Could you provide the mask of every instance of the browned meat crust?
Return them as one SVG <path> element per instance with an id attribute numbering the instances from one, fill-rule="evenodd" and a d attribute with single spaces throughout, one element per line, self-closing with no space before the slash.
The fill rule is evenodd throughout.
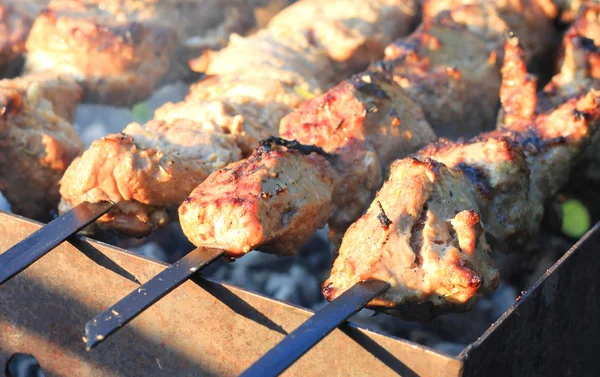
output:
<path id="1" fill-rule="evenodd" d="M 229 162 L 239 159 L 239 151 L 248 156 L 262 138 L 276 134 L 280 118 L 311 96 L 327 87 L 335 72 L 344 72 L 383 53 L 384 46 L 394 38 L 408 31 L 414 17 L 415 2 L 404 0 L 340 0 L 324 2 L 316 0 L 307 0 L 295 4 L 275 18 L 267 29 L 247 38 L 237 38 L 226 48 L 211 56 L 205 68 L 208 78 L 196 84 L 183 103 L 166 105 L 156 112 L 156 118 L 168 123 L 177 122 L 183 119 L 211 130 L 215 138 L 226 140 L 232 152 Z M 111 154 L 111 137 L 98 142 L 69 168 L 62 181 L 63 209 L 70 208 L 83 200 L 94 202 L 109 198 L 118 203 L 118 208 L 102 219 L 104 226 L 131 235 L 143 235 L 164 223 L 164 216 L 157 222 L 147 213 L 179 205 L 192 190 L 209 173 L 222 167 L 199 161 L 197 166 L 210 166 L 212 170 L 194 171 L 199 167 L 190 167 L 189 171 L 174 171 L 172 177 L 176 190 L 153 190 L 160 185 L 159 177 L 145 174 L 145 170 L 157 170 L 157 160 L 151 160 L 148 165 L 130 165 L 131 173 L 115 171 L 122 163 L 111 158 L 124 159 L 120 154 Z M 143 142 L 146 153 L 161 154 L 159 134 L 155 134 Z M 314 16 L 311 22 L 291 23 L 277 20 L 290 18 L 295 13 L 301 15 L 310 14 Z M 124 225 L 129 218 L 136 216 L 140 219 L 134 227 Z M 183 180 L 195 182 L 193 186 L 177 184 Z M 193 141 L 185 140 L 187 146 L 194 148 Z M 140 135 L 130 135 L 135 144 Z M 144 178 L 130 180 L 130 175 Z M 106 176 L 110 185 L 103 185 Z M 127 210 L 128 216 L 119 218 Z M 330 43 L 338 45 L 333 50 Z M 359 59 L 354 54 L 364 54 Z M 129 191 L 132 195 L 120 195 Z M 336 51 L 334 57 L 330 51 Z M 218 155 L 225 153 L 225 148 Z"/>
<path id="2" fill-rule="evenodd" d="M 0 189 L 11 205 L 13 212 L 31 218 L 45 220 L 51 211 L 56 209 L 59 200 L 58 183 L 69 163 L 82 152 L 83 146 L 72 126 L 53 112 L 51 103 L 43 98 L 33 90 L 28 90 L 25 94 L 13 89 L 0 88 Z"/>
<path id="3" fill-rule="evenodd" d="M 284 138 L 318 146 L 329 152 L 339 156 L 335 164 L 337 174 L 333 199 L 333 207 L 328 223 L 335 229 L 345 230 L 353 221 L 361 215 L 372 199 L 374 192 L 381 186 L 384 169 L 395 159 L 407 155 L 433 139 L 435 135 L 426 120 L 422 110 L 393 80 L 393 74 L 381 69 L 388 63 L 393 66 L 394 61 L 377 64 L 373 69 L 354 76 L 338 85 L 319 98 L 307 102 L 296 111 L 283 119 L 280 128 L 280 135 Z"/>
<path id="4" fill-rule="evenodd" d="M 297 244 L 301 244 L 313 234 L 315 228 L 324 226 L 330 211 L 332 188 L 331 168 L 325 160 L 329 156 L 295 148 L 280 146 L 269 141 L 259 147 L 249 158 L 232 164 L 214 173 L 194 190 L 179 208 L 179 216 L 184 232 L 195 245 L 209 245 L 226 249 L 229 256 L 238 257 L 248 252 L 256 245 L 261 245 L 261 251 L 275 250 L 280 254 L 293 254 L 297 252 Z"/>
<path id="5" fill-rule="evenodd" d="M 591 142 L 600 122 L 600 92 L 593 90 L 574 98 L 566 97 L 558 107 L 542 110 L 536 107 L 536 97 L 528 84 L 531 80 L 524 69 L 524 57 L 515 38 L 506 42 L 506 55 L 502 92 L 509 95 L 503 98 L 504 115 L 497 131 L 486 133 L 467 141 L 441 141 L 420 151 L 416 156 L 420 162 L 410 158 L 395 163 L 388 180 L 365 215 L 350 227 L 344 238 L 330 278 L 324 285 L 323 292 L 328 300 L 332 300 L 358 281 L 374 278 L 390 281 L 392 288 L 371 303 L 372 307 L 413 320 L 425 320 L 444 312 L 466 310 L 483 294 L 494 288 L 499 278 L 488 256 L 489 246 L 481 235 L 485 232 L 495 242 L 523 243 L 536 231 L 541 219 L 543 201 L 554 194 L 566 182 L 571 168 L 586 146 Z M 461 213 L 469 213 L 459 229 L 454 223 Z M 376 215 L 384 210 L 388 221 L 386 227 Z M 514 84 L 525 88 L 521 92 L 514 90 Z M 427 164 L 427 169 L 407 168 Z M 424 255 L 434 255 L 427 261 L 422 259 Z M 448 221 L 455 231 L 448 231 Z M 515 106 L 516 102 L 526 106 Z"/>
<path id="6" fill-rule="evenodd" d="M 232 162 L 240 159 L 240 152 L 231 138 L 222 132 L 217 125 L 181 119 L 169 122 L 155 120 L 142 125 L 134 123 L 125 128 L 121 134 L 108 136 L 100 140 L 94 141 L 88 150 L 70 165 L 61 181 L 61 193 L 63 200 L 59 209 L 63 212 L 71 208 L 73 202 L 79 203 L 85 201 L 96 202 L 109 200 L 119 204 L 118 208 L 98 220 L 98 225 L 112 227 L 129 234 L 146 235 L 156 228 L 165 225 L 167 218 L 166 207 L 181 203 L 192 190 L 212 172 Z M 70 198 L 69 202 L 63 198 Z"/>
<path id="7" fill-rule="evenodd" d="M 349 228 L 345 235 L 330 277 L 323 286 L 323 293 L 328 300 L 334 299 L 356 282 L 371 278 L 387 281 L 393 286 L 380 297 L 371 302 L 370 306 L 410 320 L 425 320 L 434 312 L 465 309 L 471 306 L 482 294 L 495 288 L 498 283 L 498 272 L 492 267 L 479 216 L 475 191 L 466 176 L 459 169 L 451 169 L 432 160 L 420 161 L 412 157 L 395 162 L 391 167 L 390 176 L 365 214 Z"/>

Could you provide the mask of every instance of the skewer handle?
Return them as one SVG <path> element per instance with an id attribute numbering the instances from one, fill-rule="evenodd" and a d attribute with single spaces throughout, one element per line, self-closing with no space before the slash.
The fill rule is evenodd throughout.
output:
<path id="1" fill-rule="evenodd" d="M 90 224 L 112 208 L 114 204 L 109 202 L 95 203 L 90 203 L 84 202 L 67 212 L 53 220 L 5 252 L 0 255 L 0 285 L 6 282 L 19 273 L 28 267 L 64 241 L 69 237 Z"/>
<path id="2" fill-rule="evenodd" d="M 218 249 L 198 247 L 178 261 L 157 275 L 87 323 L 85 327 L 85 339 L 88 351 L 100 343 L 113 333 L 143 312 L 146 309 L 183 283 L 196 273 L 220 257 L 226 251 Z"/>
<path id="3" fill-rule="evenodd" d="M 390 287 L 389 283 L 377 280 L 370 280 L 357 283 L 337 298 L 318 311 L 308 320 L 301 325 L 243 373 L 239 377 L 263 377 L 278 376 L 326 336 L 350 317 L 366 306 L 371 300 L 385 291 Z"/>

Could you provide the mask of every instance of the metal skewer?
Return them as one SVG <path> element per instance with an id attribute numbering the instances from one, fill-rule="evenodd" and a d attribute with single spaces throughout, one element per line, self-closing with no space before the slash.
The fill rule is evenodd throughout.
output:
<path id="1" fill-rule="evenodd" d="M 85 327 L 85 335 L 86 347 L 88 351 L 97 345 L 113 333 L 140 314 L 146 309 L 183 283 L 203 268 L 207 266 L 225 253 L 226 250 L 198 247 L 177 262 L 160 273 L 131 293 L 87 323 Z"/>
<path id="2" fill-rule="evenodd" d="M 110 210 L 115 205 L 109 202 L 95 203 L 88 203 L 84 202 L 67 212 L 53 220 L 46 225 L 0 255 L 0 285 L 6 282 L 32 264 L 64 241 L 69 237 L 82 229 Z"/>
<path id="3" fill-rule="evenodd" d="M 318 311 L 308 320 L 301 325 L 244 372 L 239 377 L 263 377 L 278 376 L 326 336 L 350 317 L 366 306 L 371 300 L 385 291 L 390 287 L 389 283 L 377 280 L 370 280 L 357 283 L 337 298 Z"/>

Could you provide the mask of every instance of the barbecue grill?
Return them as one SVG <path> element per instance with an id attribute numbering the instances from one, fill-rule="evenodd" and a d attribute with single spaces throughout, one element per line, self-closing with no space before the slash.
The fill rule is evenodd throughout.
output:
<path id="1" fill-rule="evenodd" d="M 24 82 L 5 80 L 0 84 L 0 186 L 16 213 L 0 212 L 0 375 L 15 377 L 14 366 L 35 358 L 47 376 L 166 376 L 386 375 L 417 376 L 594 375 L 598 366 L 598 263 L 592 254 L 600 238 L 599 222 L 544 274 L 548 261 L 536 261 L 535 285 L 523 266 L 516 267 L 518 285 L 530 288 L 515 300 L 510 286 L 501 308 L 513 305 L 475 340 L 464 324 L 455 327 L 465 333 L 460 353 L 418 344 L 369 327 L 370 322 L 352 316 L 367 307 L 405 319 L 425 321 L 440 314 L 470 310 L 477 301 L 497 288 L 507 266 L 500 256 L 488 257 L 492 249 L 523 248 L 538 230 L 546 208 L 544 234 L 554 237 L 547 210 L 579 159 L 588 163 L 575 179 L 593 178 L 594 148 L 588 148 L 600 121 L 598 72 L 600 6 L 582 5 L 555 56 L 561 20 L 571 22 L 578 2 L 555 4 L 523 0 L 514 3 L 357 0 L 326 3 L 308 0 L 290 7 L 256 34 L 227 41 L 232 32 L 252 33 L 290 1 L 255 0 L 220 6 L 216 3 L 101 3 L 54 2 L 41 12 L 26 12 L 11 5 L 3 11 L 22 22 L 25 39 L 13 45 L 15 65 L 23 58 Z M 336 252 L 334 267 L 321 292 L 329 303 L 315 312 L 206 275 L 199 271 L 258 249 L 287 257 L 313 247 L 306 241 L 327 223 Z M 164 104 L 151 119 L 95 141 L 85 154 L 71 123 L 78 101 L 130 106 L 167 82 L 197 79 L 202 76 L 182 102 Z M 124 238 L 113 238 L 121 248 L 76 234 L 84 228 L 104 240 L 115 229 L 121 236 L 144 237 L 167 224 L 179 205 L 178 220 L 185 236 L 198 247 L 171 265 L 127 251 Z M 224 16 L 221 24 L 206 32 L 192 27 L 208 9 Z M 526 69 L 555 58 L 561 68 L 540 91 L 544 69 Z M 73 53 L 75 66 L 65 68 L 60 59 Z M 49 219 L 58 204 L 59 216 L 45 226 L 34 221 Z M 546 257 L 551 259 L 566 248 L 550 247 Z M 183 244 L 171 239 L 166 249 L 178 250 Z M 501 312 L 491 309 L 484 324 Z M 536 259 L 523 250 L 516 258 Z M 310 256 L 329 251 L 329 244 Z"/>
<path id="2" fill-rule="evenodd" d="M 218 281 L 197 277 L 185 283 L 153 306 L 92 352 L 85 352 L 81 339 L 85 322 L 164 269 L 167 265 L 91 239 L 77 236 L 64 243 L 0 288 L 0 364 L 4 373 L 8 361 L 15 353 L 27 353 L 36 357 L 47 376 L 183 376 L 238 375 L 289 333 L 312 315 L 310 311 Z M 598 294 L 600 260 L 595 256 L 600 239 L 600 225 L 596 225 L 574 246 L 512 307 L 477 340 L 455 358 L 407 341 L 370 331 L 350 323 L 333 332 L 289 369 L 285 376 L 363 375 L 392 376 L 535 376 L 594 375 L 600 366 L 596 353 L 600 344 L 600 326 L 596 314 L 600 309 Z M 0 213 L 0 250 L 6 250 L 39 228 L 41 224 L 11 214 Z"/>

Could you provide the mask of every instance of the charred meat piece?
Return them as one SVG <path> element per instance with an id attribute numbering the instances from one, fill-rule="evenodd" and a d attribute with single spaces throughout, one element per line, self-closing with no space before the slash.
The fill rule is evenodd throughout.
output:
<path id="1" fill-rule="evenodd" d="M 376 57 L 392 39 L 408 31 L 413 20 L 416 6 L 413 1 L 399 0 L 340 0 L 324 2 L 316 0 L 309 0 L 296 3 L 274 18 L 269 27 L 250 37 L 235 39 L 227 48 L 208 56 L 204 70 L 208 77 L 194 86 L 185 101 L 179 104 L 168 104 L 157 110 L 155 118 L 170 124 L 187 118 L 189 125 L 198 124 L 211 129 L 216 138 L 227 140 L 231 154 L 231 162 L 241 158 L 239 151 L 245 156 L 250 155 L 260 140 L 272 135 L 277 135 L 280 118 L 308 99 L 328 86 L 336 71 L 343 72 Z M 63 210 L 85 201 L 96 202 L 108 197 L 124 208 L 135 204 L 136 210 L 121 218 L 119 207 L 103 219 L 105 228 L 113 227 L 130 235 L 140 235 L 136 229 L 144 230 L 143 234 L 163 223 L 150 220 L 145 226 L 126 228 L 123 224 L 138 211 L 145 222 L 148 212 L 179 206 L 196 185 L 203 181 L 206 175 L 224 166 L 217 166 L 203 160 L 206 156 L 193 156 L 202 159 L 186 171 L 173 171 L 172 182 L 195 182 L 192 186 L 177 184 L 177 195 L 171 195 L 169 189 L 159 189 L 161 176 L 145 175 L 146 165 L 131 165 L 127 174 L 111 173 L 121 163 L 112 159 L 121 159 L 120 155 L 111 152 L 114 143 L 99 140 L 68 171 L 62 182 Z M 160 154 L 161 133 L 152 133 L 151 138 L 141 140 L 147 153 Z M 304 20 L 297 24 L 278 21 L 279 17 L 290 19 L 297 11 L 298 15 L 313 14 L 312 23 Z M 338 44 L 336 55 L 329 55 L 330 43 Z M 102 185 L 106 174 L 110 175 L 110 186 Z M 137 143 L 138 134 L 131 135 L 131 143 Z M 130 175 L 146 177 L 139 180 L 130 180 Z M 193 139 L 184 141 L 192 149 Z M 343 45 L 347 54 L 340 52 Z M 133 195 L 120 195 L 129 191 Z M 119 195 L 114 189 L 119 186 Z"/>
<path id="2" fill-rule="evenodd" d="M 373 69 L 353 76 L 330 90 L 325 95 L 305 103 L 296 111 L 283 118 L 279 129 L 281 137 L 321 147 L 327 152 L 334 153 L 339 156 L 334 166 L 337 174 L 333 199 L 334 205 L 328 223 L 335 229 L 345 230 L 351 223 L 361 215 L 372 199 L 374 192 L 380 187 L 383 180 L 383 170 L 394 160 L 412 153 L 435 137 L 419 105 L 408 96 L 394 81 L 391 75 Z"/>
<path id="3" fill-rule="evenodd" d="M 53 111 L 52 104 L 34 90 L 22 91 L 0 87 L 0 190 L 10 203 L 13 212 L 34 219 L 47 220 L 51 211 L 56 209 L 59 199 L 58 183 L 69 163 L 83 151 L 83 145 L 72 126 Z"/>
<path id="4" fill-rule="evenodd" d="M 487 254 L 489 248 L 481 236 L 485 233 L 496 242 L 523 242 L 534 233 L 539 225 L 544 200 L 555 194 L 568 178 L 570 170 L 581 153 L 591 141 L 600 123 L 600 92 L 593 90 L 576 98 L 567 98 L 555 109 L 535 110 L 529 120 L 527 106 L 513 108 L 519 92 L 511 90 L 513 80 L 528 79 L 526 73 L 508 67 L 524 67 L 524 54 L 513 51 L 519 49 L 518 43 L 512 39 L 507 42 L 504 76 L 510 100 L 505 103 L 504 113 L 520 113 L 524 116 L 505 116 L 497 131 L 482 134 L 468 141 L 441 141 L 416 153 L 418 160 L 410 158 L 395 163 L 388 180 L 367 213 L 351 226 L 345 235 L 330 278 L 323 286 L 323 292 L 328 300 L 334 299 L 354 283 L 371 278 L 384 279 L 392 284 L 391 290 L 372 302 L 371 306 L 408 319 L 423 320 L 444 312 L 467 310 L 478 296 L 494 288 L 498 280 Z M 376 240 L 366 241 L 382 223 L 375 215 L 378 207 L 392 223 L 405 229 L 406 222 L 414 229 L 414 219 L 425 206 L 427 211 L 423 218 L 425 227 L 416 226 L 422 236 L 405 238 L 391 248 L 381 232 Z M 428 174 L 438 190 L 440 200 L 431 200 L 426 205 L 415 199 L 414 187 Z M 417 261 L 428 250 L 445 250 L 431 263 Z M 467 269 L 439 268 L 438 264 L 449 256 L 456 256 L 455 265 Z M 397 166 L 414 166 L 417 162 L 429 166 L 437 166 L 425 172 L 407 169 L 401 170 Z M 522 102 L 535 105 L 536 101 L 524 85 Z M 448 232 L 447 221 L 453 225 L 455 232 Z M 416 262 L 406 255 L 419 255 Z M 427 196 L 427 188 L 418 188 L 422 193 Z M 385 194 L 396 195 L 386 201 Z M 429 282 L 427 275 L 439 280 Z M 457 244 L 461 251 L 453 254 Z M 457 176 L 463 177 L 457 185 Z M 466 280 L 476 284 L 465 284 Z"/>
<path id="5" fill-rule="evenodd" d="M 31 102 L 37 98 L 43 98 L 49 101 L 55 114 L 72 123 L 74 117 L 76 108 L 82 97 L 82 89 L 70 76 L 57 74 L 49 72 L 46 73 L 26 75 L 10 79 L 0 80 L 0 88 L 11 89 L 17 90 L 22 95 L 26 94 Z"/>
<path id="6" fill-rule="evenodd" d="M 450 310 L 467 309 L 483 294 L 494 289 L 500 278 L 488 255 L 489 247 L 484 238 L 474 189 L 467 177 L 459 169 L 450 169 L 441 164 L 431 160 L 420 161 L 413 158 L 396 161 L 391 167 L 390 176 L 365 214 L 349 228 L 344 238 L 330 277 L 324 284 L 323 293 L 328 300 L 332 300 L 355 283 L 370 278 L 388 281 L 392 287 L 380 297 L 371 302 L 370 306 L 410 320 L 424 320 L 439 312 Z"/>
<path id="7" fill-rule="evenodd" d="M 251 250 L 256 245 L 261 245 L 261 251 L 275 250 L 280 254 L 294 254 L 297 250 L 297 245 L 310 237 L 316 228 L 324 226 L 330 211 L 332 191 L 332 171 L 326 160 L 329 157 L 314 152 L 280 146 L 269 142 L 262 145 L 247 159 L 232 164 L 214 173 L 194 190 L 179 208 L 179 218 L 185 233 L 194 244 L 215 246 L 227 250 L 227 256 L 238 257 Z"/>
<path id="8" fill-rule="evenodd" d="M 135 123 L 131 124 L 120 134 L 108 136 L 100 140 L 94 141 L 88 150 L 71 164 L 61 180 L 61 193 L 63 200 L 59 209 L 63 212 L 71 208 L 73 202 L 96 202 L 109 200 L 120 204 L 117 208 L 98 220 L 98 225 L 102 227 L 106 224 L 116 231 L 125 234 L 146 235 L 156 228 L 164 225 L 167 220 L 166 207 L 181 203 L 194 188 L 212 172 L 232 162 L 240 159 L 240 152 L 231 138 L 222 132 L 218 126 L 207 122 L 201 123 L 183 119 L 170 122 L 154 120 L 142 125 Z"/>

